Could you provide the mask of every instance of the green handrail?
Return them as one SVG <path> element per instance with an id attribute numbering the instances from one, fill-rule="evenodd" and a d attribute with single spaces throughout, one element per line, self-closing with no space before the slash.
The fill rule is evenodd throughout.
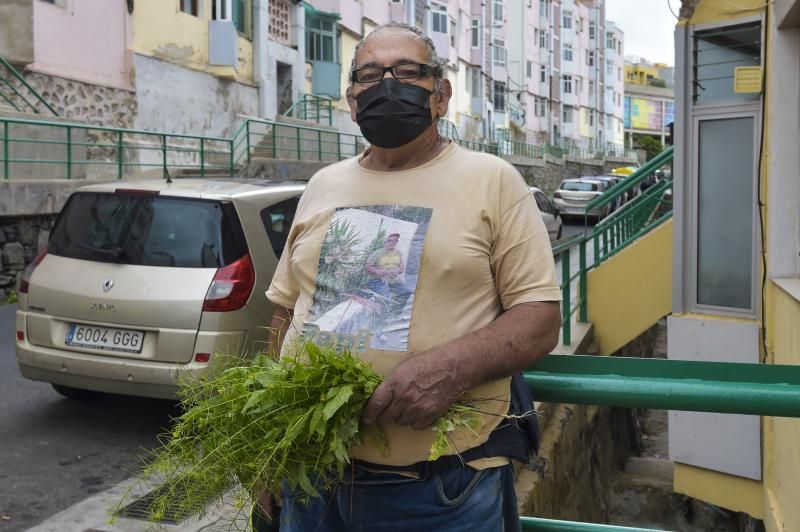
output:
<path id="1" fill-rule="evenodd" d="M 270 120 L 248 117 L 236 132 L 233 139 L 235 153 L 234 168 L 249 160 L 254 154 L 258 157 L 285 158 L 299 160 L 328 161 L 333 162 L 344 158 L 358 155 L 367 145 L 363 137 L 322 128 L 277 122 Z"/>
<path id="2" fill-rule="evenodd" d="M 13 93 L 12 96 L 14 95 L 27 105 L 35 114 L 39 114 L 39 112 L 35 105 L 32 104 L 10 81 L 0 76 L 0 81 Z M 16 105 L 11 103 L 18 112 L 24 112 Z M 5 97 L 6 100 L 10 102 L 10 98 Z"/>
<path id="3" fill-rule="evenodd" d="M 220 163 L 208 159 L 215 156 L 229 158 L 230 139 L 215 137 L 142 131 L 131 129 L 47 120 L 1 117 L 3 150 L 1 159 L 4 179 L 11 179 L 10 170 L 12 164 L 44 164 L 64 167 L 63 176 L 68 179 L 73 177 L 75 166 L 116 167 L 116 178 L 123 178 L 125 169 L 146 167 L 161 169 L 163 176 L 167 175 L 168 168 L 199 169 L 204 174 L 209 170 L 233 171 L 229 162 Z M 65 158 L 37 159 L 12 157 L 12 149 L 15 144 L 26 145 L 61 146 L 65 148 Z M 55 140 L 14 136 L 11 125 L 47 127 L 55 131 L 64 131 L 63 140 Z M 159 151 L 159 162 L 141 162 L 125 161 L 124 150 L 146 152 Z M 199 148 L 169 143 L 177 138 L 185 144 L 199 142 Z M 87 155 L 85 159 L 76 156 L 76 148 L 86 148 Z M 186 156 L 200 156 L 199 164 L 185 162 Z M 153 139 L 153 145 L 138 145 L 141 138 Z M 86 135 L 86 141 L 76 139 L 75 131 L 83 131 Z M 92 151 L 103 153 L 103 159 L 92 158 Z M 170 163 L 167 154 L 183 157 Z M 133 136 L 134 142 L 125 142 L 125 135 Z"/>
<path id="4" fill-rule="evenodd" d="M 0 121 L 12 123 L 42 126 L 49 126 L 59 128 L 63 128 L 70 127 L 74 129 L 106 131 L 115 133 L 120 132 L 128 134 L 143 135 L 154 135 L 158 136 L 163 135 L 174 138 L 191 139 L 198 140 L 202 138 L 215 141 L 228 142 L 228 138 L 222 137 L 193 135 L 189 134 L 171 133 L 139 130 L 81 123 L 76 123 L 58 121 L 21 118 L 16 118 L 0 117 Z"/>
<path id="5" fill-rule="evenodd" d="M 1 56 L 0 57 L 0 63 L 35 96 L 37 100 L 41 103 L 55 116 L 59 116 L 58 114 L 43 98 L 12 65 Z M 32 106 L 35 112 L 39 113 L 35 106 Z"/>
<path id="6" fill-rule="evenodd" d="M 672 160 L 673 154 L 673 147 L 671 146 L 660 153 L 632 174 L 624 179 L 599 196 L 588 202 L 585 207 L 587 212 L 597 207 L 601 207 L 614 202 L 624 193 L 631 190 L 664 165 Z"/>
<path id="7" fill-rule="evenodd" d="M 536 532 L 660 532 L 653 529 L 636 528 L 621 526 L 580 522 L 564 521 L 531 517 L 520 517 L 520 523 L 523 531 Z"/>
<path id="8" fill-rule="evenodd" d="M 562 329 L 561 340 L 563 345 L 571 345 L 572 316 L 578 313 L 578 322 L 586 322 L 588 318 L 587 284 L 588 272 L 664 222 L 672 217 L 671 201 L 666 199 L 666 193 L 672 188 L 672 179 L 668 178 L 649 188 L 642 194 L 631 200 L 616 212 L 596 225 L 592 234 L 580 234 L 555 243 L 552 254 L 561 262 L 562 320 Z M 636 185 L 649 175 L 646 168 L 644 174 L 640 171 L 631 176 L 635 179 L 619 184 L 608 191 L 621 193 Z M 671 147 L 652 160 L 649 169 L 650 173 L 672 160 L 673 152 Z M 574 273 L 570 263 L 571 249 L 577 246 L 579 254 L 578 270 Z M 570 300 L 573 294 L 571 283 L 578 279 L 575 304 Z M 587 246 L 593 251 L 592 260 L 587 259 Z M 586 210 L 592 208 L 587 203 Z"/>
<path id="9" fill-rule="evenodd" d="M 13 101 L 2 92 L 0 92 L 0 97 L 2 97 L 12 108 L 18 112 L 22 112 L 21 111 Z"/>
<path id="10" fill-rule="evenodd" d="M 310 120 L 310 114 L 315 122 L 322 123 L 326 121 L 328 126 L 332 125 L 332 116 L 333 112 L 332 99 L 312 94 L 303 94 L 297 99 L 283 115 L 292 117 L 303 120 Z M 309 106 L 311 109 L 311 114 L 309 111 Z"/>
<path id="11" fill-rule="evenodd" d="M 786 365 L 670 360 L 646 358 L 573 355 L 547 355 L 524 372 L 524 378 L 538 401 L 556 403 L 598 405 L 626 408 L 642 408 L 800 418 L 800 365 Z M 634 528 L 612 525 L 564 521 L 522 516 L 520 522 L 523 530 L 541 532 L 654 532 L 649 529 Z"/>
<path id="12" fill-rule="evenodd" d="M 740 363 L 685 361 L 644 358 L 579 355 L 547 355 L 525 372 L 525 381 L 534 390 L 537 401 L 577 404 L 588 404 L 630 408 L 642 408 L 742 414 L 783 417 L 800 417 L 800 366 Z"/>
<path id="13" fill-rule="evenodd" d="M 82 143 L 68 138 L 67 142 L 37 139 L 4 137 L 4 144 L 8 142 L 40 144 L 67 145 L 68 161 L 58 160 L 35 160 L 11 159 L 8 151 L 3 152 L 4 178 L 10 179 L 9 163 L 20 163 L 67 164 L 67 176 L 71 175 L 73 165 L 92 164 L 97 165 L 116 164 L 118 176 L 122 176 L 125 167 L 157 166 L 155 164 L 124 162 L 122 155 L 122 149 L 139 150 L 157 149 L 161 151 L 161 162 L 157 167 L 196 168 L 205 176 L 211 169 L 225 169 L 232 173 L 239 167 L 249 162 L 253 156 L 305 160 L 328 161 L 332 162 L 357 155 L 369 144 L 360 136 L 309 126 L 282 123 L 246 116 L 231 138 L 143 131 L 131 129 L 30 119 L 6 119 L 6 126 L 11 123 L 53 127 L 68 130 L 67 137 L 73 132 L 81 130 L 94 132 L 99 137 L 113 137 L 116 142 L 106 143 L 99 141 Z M 453 139 L 458 144 L 474 150 L 499 155 L 519 155 L 532 158 L 541 158 L 547 153 L 563 156 L 565 152 L 562 148 L 548 145 L 538 146 L 516 141 L 503 140 L 493 143 Z M 102 160 L 81 161 L 74 158 L 72 147 L 85 146 L 90 149 L 103 148 L 114 150 L 116 154 L 116 161 L 108 163 Z M 195 153 L 201 158 L 198 164 L 165 164 L 164 149 L 170 153 Z M 128 145 L 119 139 L 122 134 L 155 137 L 160 146 L 152 148 L 147 146 Z M 179 139 L 201 143 L 198 149 L 170 145 L 161 141 L 164 136 L 168 139 Z M 214 150 L 211 141 L 225 145 L 226 150 Z M 208 160 L 212 157 L 226 162 L 216 164 Z M 313 95 L 304 95 L 304 99 L 319 98 Z"/>

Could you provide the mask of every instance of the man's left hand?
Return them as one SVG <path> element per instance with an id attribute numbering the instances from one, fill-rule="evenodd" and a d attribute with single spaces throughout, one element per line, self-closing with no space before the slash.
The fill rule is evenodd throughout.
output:
<path id="1" fill-rule="evenodd" d="M 394 423 L 405 426 L 410 426 L 418 430 L 426 429 L 434 424 L 464 390 L 458 380 L 456 371 L 452 368 L 443 367 L 441 354 L 437 357 L 436 349 L 413 356 L 401 362 L 376 389 L 365 407 L 362 417 L 364 422 L 369 424 L 379 420 L 382 424 Z"/>

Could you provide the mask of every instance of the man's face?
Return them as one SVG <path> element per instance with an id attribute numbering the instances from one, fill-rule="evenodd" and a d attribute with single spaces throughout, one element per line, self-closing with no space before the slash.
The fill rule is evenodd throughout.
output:
<path id="1" fill-rule="evenodd" d="M 390 235 L 385 241 L 385 249 L 388 250 L 392 250 L 396 247 L 399 240 L 399 236 L 397 235 Z"/>
<path id="2" fill-rule="evenodd" d="M 425 44 L 412 32 L 397 28 L 388 28 L 371 37 L 359 50 L 355 62 L 355 68 L 370 66 L 386 67 L 404 63 L 413 63 L 428 64 L 429 60 Z M 431 119 L 435 116 L 442 117 L 446 115 L 451 92 L 449 81 L 445 80 L 443 89 L 430 97 Z M 348 92 L 348 101 L 350 108 L 352 121 L 356 121 L 357 106 L 356 97 L 362 92 L 376 84 L 353 83 L 352 90 Z M 426 77 L 413 80 L 401 80 L 424 88 L 430 91 L 434 90 L 435 81 L 433 77 Z M 393 75 L 389 72 L 385 72 L 384 79 Z"/>

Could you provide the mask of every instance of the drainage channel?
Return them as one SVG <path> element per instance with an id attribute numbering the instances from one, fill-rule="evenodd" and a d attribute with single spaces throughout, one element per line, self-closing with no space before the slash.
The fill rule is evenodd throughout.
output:
<path id="1" fill-rule="evenodd" d="M 176 525 L 191 517 L 202 513 L 206 505 L 218 497 L 212 497 L 199 503 L 186 504 L 185 499 L 186 492 L 179 487 L 168 487 L 162 485 L 130 503 L 118 512 L 116 516 L 165 524 Z M 160 516 L 157 520 L 153 518 L 153 502 L 167 495 L 163 510 L 158 512 Z"/>

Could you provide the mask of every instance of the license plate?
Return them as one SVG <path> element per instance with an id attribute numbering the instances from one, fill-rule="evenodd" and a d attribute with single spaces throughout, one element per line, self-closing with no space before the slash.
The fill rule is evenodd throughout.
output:
<path id="1" fill-rule="evenodd" d="M 97 326 L 92 326 L 77 324 L 69 324 L 65 341 L 65 345 L 118 352 L 141 353 L 143 345 L 144 331 L 138 331 Z"/>
<path id="2" fill-rule="evenodd" d="M 584 214 L 585 210 L 581 208 L 565 208 L 564 211 L 567 214 Z"/>

